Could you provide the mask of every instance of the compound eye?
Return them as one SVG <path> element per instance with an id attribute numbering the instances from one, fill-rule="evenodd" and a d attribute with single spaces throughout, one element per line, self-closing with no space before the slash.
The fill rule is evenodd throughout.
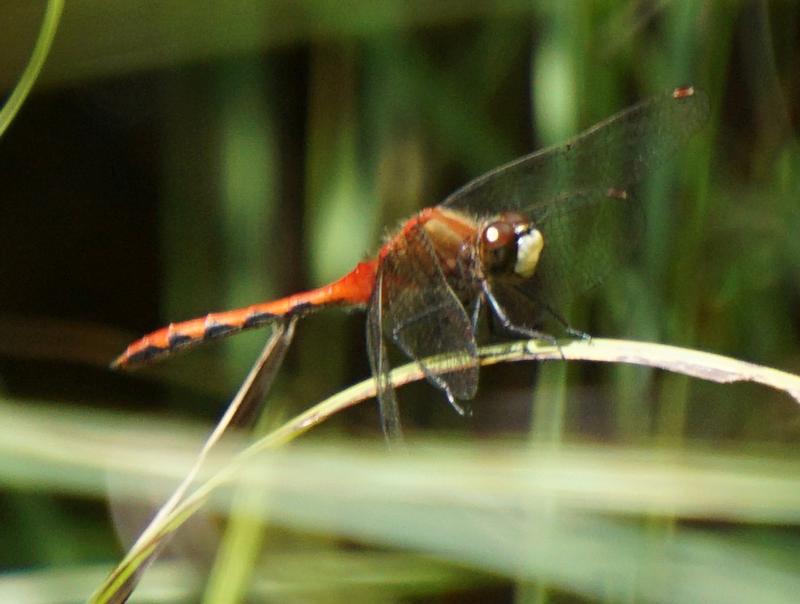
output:
<path id="1" fill-rule="evenodd" d="M 491 274 L 503 274 L 512 272 L 516 258 L 516 244 L 517 236 L 513 225 L 507 221 L 500 220 L 491 223 L 485 227 L 481 235 L 481 257 L 485 270 Z"/>
<path id="2" fill-rule="evenodd" d="M 496 221 L 488 225 L 484 230 L 482 236 L 482 241 L 484 248 L 488 251 L 494 251 L 508 246 L 514 242 L 516 238 L 516 234 L 513 226 L 506 221 Z"/>

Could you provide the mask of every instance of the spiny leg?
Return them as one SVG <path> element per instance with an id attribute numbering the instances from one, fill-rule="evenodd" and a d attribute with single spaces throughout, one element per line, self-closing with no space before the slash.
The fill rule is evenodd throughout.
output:
<path id="1" fill-rule="evenodd" d="M 560 324 L 567 334 L 577 339 L 584 341 L 591 341 L 591 335 L 580 330 L 575 329 L 568 323 L 564 317 L 549 305 L 543 304 L 544 309 Z"/>
<path id="2" fill-rule="evenodd" d="M 557 339 L 553 336 L 545 332 L 520 325 L 512 321 L 491 291 L 489 283 L 485 279 L 481 281 L 481 290 L 483 295 L 492 311 L 494 318 L 499 321 L 502 328 L 508 332 L 524 338 L 542 340 L 557 348 L 562 360 L 566 360 Z"/>

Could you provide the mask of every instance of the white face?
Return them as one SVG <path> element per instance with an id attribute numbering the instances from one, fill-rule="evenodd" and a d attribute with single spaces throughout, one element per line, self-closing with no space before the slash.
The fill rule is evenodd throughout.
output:
<path id="1" fill-rule="evenodd" d="M 516 262 L 514 268 L 514 273 L 519 276 L 526 279 L 532 277 L 534 273 L 544 246 L 544 240 L 540 231 L 533 227 L 530 231 L 520 235 L 517 239 L 517 247 Z"/>

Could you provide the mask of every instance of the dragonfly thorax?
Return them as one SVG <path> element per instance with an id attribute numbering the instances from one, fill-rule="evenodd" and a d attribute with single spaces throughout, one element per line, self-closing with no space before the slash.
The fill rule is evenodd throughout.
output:
<path id="1" fill-rule="evenodd" d="M 479 240 L 480 259 L 485 273 L 492 276 L 513 276 L 525 279 L 530 278 L 534 273 L 544 245 L 544 240 L 540 231 L 523 215 L 513 212 L 507 212 L 486 223 L 480 231 Z"/>

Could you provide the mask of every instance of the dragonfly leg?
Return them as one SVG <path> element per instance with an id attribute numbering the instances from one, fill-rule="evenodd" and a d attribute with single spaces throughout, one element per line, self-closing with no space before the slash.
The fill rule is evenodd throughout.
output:
<path id="1" fill-rule="evenodd" d="M 461 405 L 457 402 L 455 398 L 449 389 L 445 388 L 444 390 L 449 403 L 461 417 L 471 415 L 471 413 Z"/>
<path id="2" fill-rule="evenodd" d="M 494 317 L 498 320 L 502 328 L 512 334 L 526 338 L 542 340 L 557 348 L 562 360 L 566 360 L 556 338 L 548 333 L 521 325 L 512 321 L 491 291 L 488 281 L 484 280 L 481 283 L 481 290 L 491 309 Z"/>
<path id="3" fill-rule="evenodd" d="M 563 328 L 569 336 L 585 341 L 591 341 L 591 335 L 587 333 L 572 327 L 563 316 L 550 306 L 546 304 L 543 304 L 545 309 Z"/>
<path id="4" fill-rule="evenodd" d="M 473 334 L 477 333 L 478 327 L 478 322 L 480 317 L 480 313 L 482 309 L 483 297 L 482 293 L 476 297 L 471 314 L 471 319 Z"/>

